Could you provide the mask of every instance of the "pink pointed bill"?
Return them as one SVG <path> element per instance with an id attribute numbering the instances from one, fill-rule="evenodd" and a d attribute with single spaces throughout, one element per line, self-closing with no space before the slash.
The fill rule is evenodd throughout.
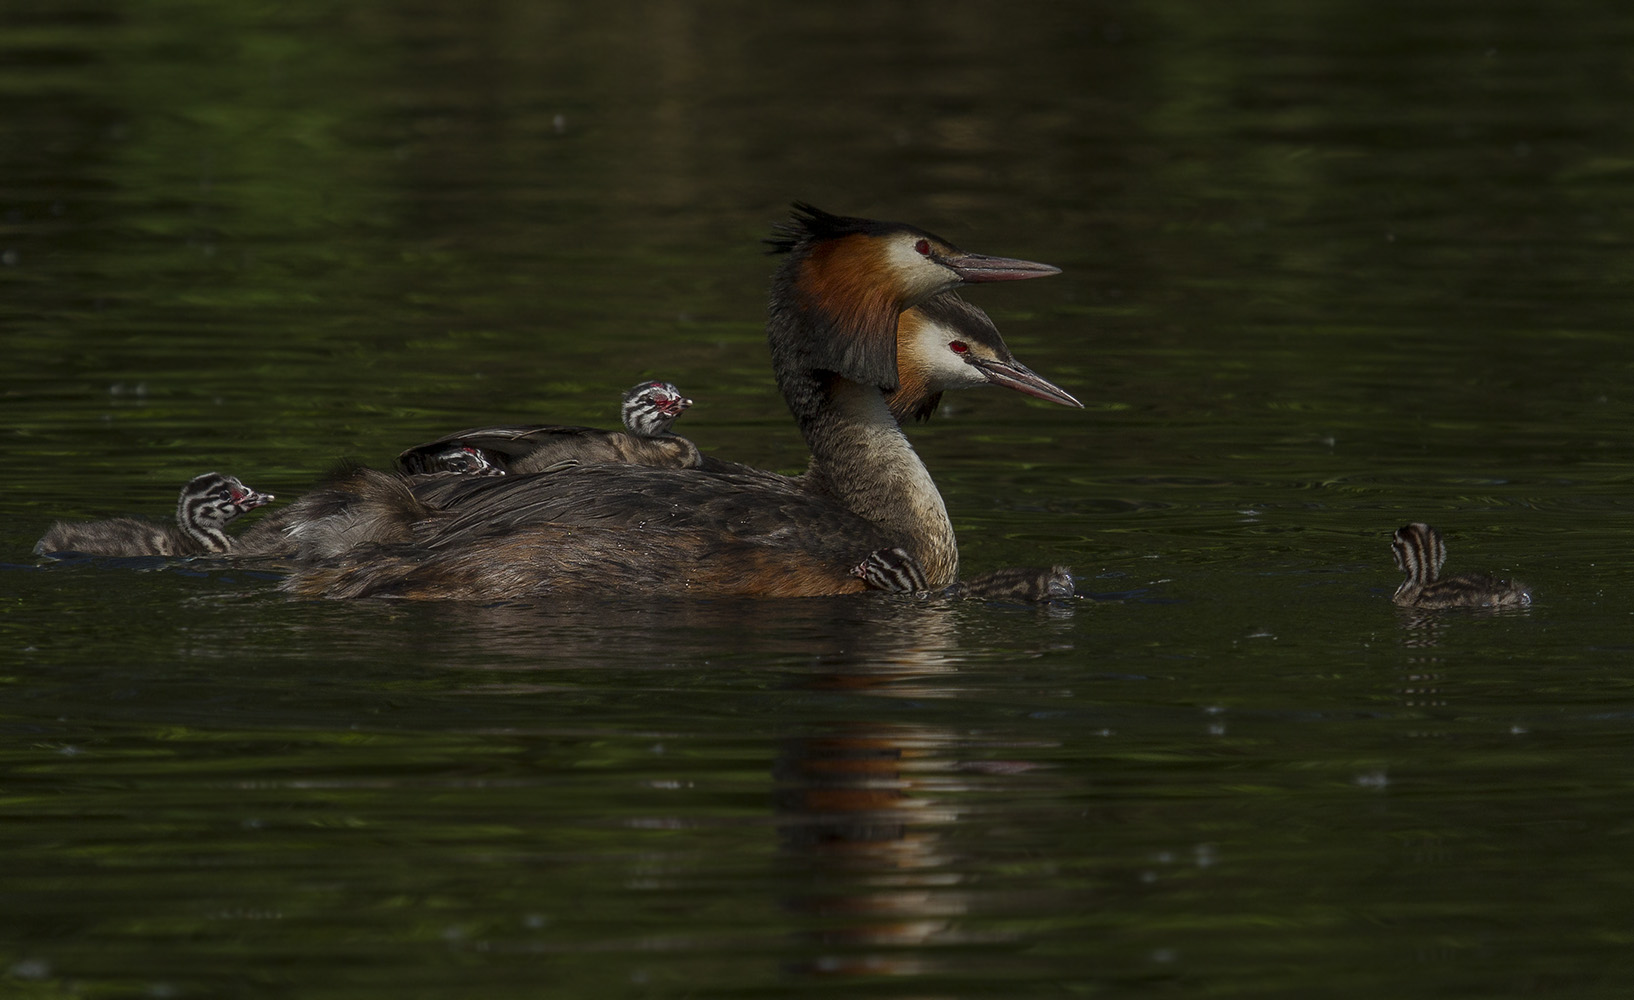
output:
<path id="1" fill-rule="evenodd" d="M 966 283 L 977 283 L 1027 279 L 1052 275 L 1060 273 L 1060 269 L 1051 265 L 1024 260 L 967 253 L 947 260 L 946 264 Z"/>
<path id="2" fill-rule="evenodd" d="M 971 364 L 978 368 L 991 383 L 1018 391 L 1030 396 L 1061 405 L 1083 409 L 1083 404 L 1070 394 L 1046 380 L 1018 362 L 1008 363 L 995 360 L 971 360 Z"/>

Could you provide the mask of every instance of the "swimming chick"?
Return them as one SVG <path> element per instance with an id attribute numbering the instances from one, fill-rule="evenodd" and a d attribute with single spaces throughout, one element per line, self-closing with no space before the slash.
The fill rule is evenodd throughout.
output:
<path id="1" fill-rule="evenodd" d="M 1397 566 L 1407 577 L 1393 595 L 1394 603 L 1406 607 L 1431 609 L 1461 607 L 1504 607 L 1529 605 L 1532 599 L 1530 591 L 1523 583 L 1481 574 L 1468 574 L 1446 578 L 1438 576 L 1446 558 L 1446 547 L 1437 531 L 1425 523 L 1412 523 L 1397 529 L 1392 539 L 1392 553 Z"/>
<path id="2" fill-rule="evenodd" d="M 244 486 L 237 478 L 213 472 L 194 477 L 180 492 L 175 523 L 161 523 L 140 518 L 126 517 L 87 522 L 55 522 L 35 546 L 35 555 L 70 551 L 91 555 L 120 557 L 225 554 L 233 548 L 233 539 L 222 530 L 237 517 L 274 499 L 271 494 L 261 493 Z"/>

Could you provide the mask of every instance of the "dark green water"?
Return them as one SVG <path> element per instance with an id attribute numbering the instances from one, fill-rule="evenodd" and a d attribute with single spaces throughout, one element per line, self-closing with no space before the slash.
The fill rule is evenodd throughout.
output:
<path id="1" fill-rule="evenodd" d="M 1621 996 L 1634 986 L 1633 398 L 1627 328 L 1634 297 L 1634 13 L 1603 3 L 1166 2 L 1098 5 L 383 4 L 70 3 L 0 12 L 0 411 L 7 479 L 0 506 L 0 995 L 24 997 L 424 997 Z M 781 468 L 803 461 L 760 340 L 768 262 L 755 244 L 795 197 L 843 212 L 909 219 L 970 248 L 1061 264 L 1059 278 L 974 291 L 1025 361 L 1087 402 L 1070 413 L 995 390 L 958 396 L 913 437 L 949 501 L 968 568 L 1071 562 L 1084 600 L 1042 609 L 881 599 L 502 606 L 291 603 L 266 575 L 163 562 L 39 564 L 27 553 L 52 518 L 167 512 L 185 479 L 215 467 L 289 499 L 343 455 L 382 463 L 404 446 L 474 422 L 614 422 L 617 392 L 641 376 L 670 377 L 698 401 L 682 428 L 708 451 Z M 1538 596 L 1523 613 L 1410 615 L 1391 606 L 1390 530 L 1422 518 L 1448 534 L 1451 569 L 1517 573 Z"/>

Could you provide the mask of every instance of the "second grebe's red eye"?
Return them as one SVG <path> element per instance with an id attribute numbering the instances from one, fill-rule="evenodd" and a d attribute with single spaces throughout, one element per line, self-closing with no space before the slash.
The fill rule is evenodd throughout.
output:
<path id="1" fill-rule="evenodd" d="M 929 242 L 925 239 L 921 239 L 916 242 L 914 249 L 917 253 L 923 256 L 929 256 L 931 251 Z"/>
<path id="2" fill-rule="evenodd" d="M 948 345 L 952 351 L 957 354 L 965 354 L 970 350 L 969 346 L 964 342 L 960 341 L 953 341 Z"/>

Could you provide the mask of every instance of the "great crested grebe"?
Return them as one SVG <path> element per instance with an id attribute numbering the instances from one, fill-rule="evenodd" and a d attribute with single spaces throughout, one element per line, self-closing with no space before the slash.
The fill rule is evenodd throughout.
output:
<path id="1" fill-rule="evenodd" d="M 146 556 L 174 556 L 229 553 L 234 543 L 223 529 L 239 516 L 272 500 L 274 496 L 248 489 L 237 478 L 213 472 L 194 477 L 180 492 L 174 525 L 127 517 L 88 522 L 55 522 L 35 546 L 35 555 L 69 551 L 90 555 L 123 557 Z"/>
<path id="2" fill-rule="evenodd" d="M 240 537 L 238 552 L 266 556 L 290 556 L 320 562 L 344 556 L 349 550 L 363 546 L 410 543 L 448 521 L 447 513 L 416 497 L 412 488 L 424 480 L 346 465 L 321 485 Z M 1017 361 L 986 313 L 949 291 L 903 313 L 898 328 L 900 386 L 886 397 L 890 408 L 904 417 L 915 413 L 923 420 L 934 410 L 944 390 L 999 384 L 1051 402 L 1081 408 L 1082 404 Z M 785 476 L 705 455 L 701 467 L 710 473 L 735 473 L 790 489 L 807 489 L 807 477 Z M 1037 591 L 1041 598 L 1062 596 L 1060 568 L 1039 571 Z M 461 463 L 451 471 L 477 473 L 490 471 L 479 453 L 469 465 L 449 448 L 442 460 Z M 1016 592 L 1015 571 L 1008 571 L 1002 586 L 1005 595 Z M 970 588 L 970 596 L 980 596 L 981 580 L 969 580 L 960 586 Z M 428 449 L 463 438 L 462 433 L 419 448 Z M 569 459 L 550 468 L 563 468 L 576 462 Z M 942 526 L 951 539 L 951 522 Z"/>
<path id="3" fill-rule="evenodd" d="M 778 382 L 813 455 L 807 472 L 796 480 L 738 466 L 676 470 L 633 465 L 583 464 L 532 476 L 436 477 L 412 485 L 414 496 L 438 515 L 414 526 L 412 544 L 356 548 L 291 576 L 286 589 L 308 595 L 499 599 L 553 593 L 656 589 L 715 595 L 801 596 L 857 592 L 867 585 L 852 572 L 872 552 L 899 547 L 917 562 L 932 589 L 955 582 L 958 555 L 942 498 L 887 407 L 885 393 L 897 389 L 900 313 L 962 283 L 1021 279 L 1058 273 L 1046 264 L 969 254 L 917 227 L 833 215 L 799 204 L 795 216 L 768 242 L 785 257 L 774 278 L 767 337 Z M 985 374 L 980 381 L 1010 384 L 1059 403 L 1076 400 L 1010 360 L 1000 374 Z M 956 360 L 963 377 L 973 361 Z M 942 340 L 937 350 L 959 355 Z"/>
<path id="4" fill-rule="evenodd" d="M 659 380 L 639 383 L 625 393 L 620 409 L 625 431 L 612 431 L 585 427 L 548 425 L 483 427 L 465 430 L 403 451 L 396 460 L 400 469 L 411 474 L 428 474 L 440 472 L 525 474 L 545 471 L 565 461 L 630 463 L 672 468 L 690 468 L 700 465 L 700 451 L 691 441 L 670 431 L 675 421 L 693 403 L 672 384 Z"/>
<path id="5" fill-rule="evenodd" d="M 1406 607 L 1431 609 L 1461 607 L 1502 607 L 1530 605 L 1531 593 L 1523 583 L 1481 574 L 1466 574 L 1442 579 L 1439 575 L 1446 558 L 1446 546 L 1435 529 L 1424 523 L 1412 523 L 1397 529 L 1391 541 L 1395 564 L 1407 577 L 1392 597 L 1396 604 Z"/>

